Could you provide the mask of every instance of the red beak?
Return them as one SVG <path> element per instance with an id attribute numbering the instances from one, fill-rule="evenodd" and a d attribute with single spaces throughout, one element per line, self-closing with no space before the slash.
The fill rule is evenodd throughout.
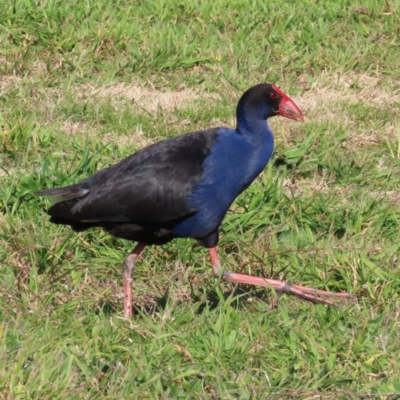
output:
<path id="1" fill-rule="evenodd" d="M 280 104 L 278 115 L 280 115 L 289 119 L 292 119 L 297 121 L 304 122 L 304 118 L 301 111 L 295 103 L 279 89 L 275 86 L 273 86 L 273 89 L 278 93 L 279 93 L 282 98 L 282 100 Z"/>

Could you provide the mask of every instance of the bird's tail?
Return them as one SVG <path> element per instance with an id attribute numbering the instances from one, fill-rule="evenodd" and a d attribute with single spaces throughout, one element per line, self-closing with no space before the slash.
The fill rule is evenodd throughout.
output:
<path id="1" fill-rule="evenodd" d="M 78 184 L 79 185 L 72 185 L 58 188 L 46 189 L 40 190 L 35 192 L 36 195 L 41 196 L 49 196 L 51 201 L 53 205 L 57 203 L 75 199 L 80 198 L 86 195 L 89 191 L 89 189 L 82 186 Z"/>
<path id="2" fill-rule="evenodd" d="M 56 224 L 69 225 L 75 231 L 83 231 L 99 225 L 98 223 L 84 222 L 80 220 L 79 216 L 75 215 L 73 211 L 73 208 L 79 200 L 89 192 L 89 189 L 78 184 L 69 186 L 57 188 L 40 190 L 35 192 L 36 195 L 41 196 L 49 196 L 52 203 L 52 205 L 46 212 L 51 216 L 50 221 Z"/>

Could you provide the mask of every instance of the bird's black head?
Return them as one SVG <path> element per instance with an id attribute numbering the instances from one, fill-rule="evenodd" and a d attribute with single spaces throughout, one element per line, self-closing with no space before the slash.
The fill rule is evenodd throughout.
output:
<path id="1" fill-rule="evenodd" d="M 247 90 L 242 96 L 238 103 L 237 112 L 238 123 L 244 119 L 263 119 L 265 120 L 273 116 L 278 115 L 298 121 L 304 121 L 303 115 L 295 103 L 278 88 L 271 84 L 263 83 L 254 86 Z"/>

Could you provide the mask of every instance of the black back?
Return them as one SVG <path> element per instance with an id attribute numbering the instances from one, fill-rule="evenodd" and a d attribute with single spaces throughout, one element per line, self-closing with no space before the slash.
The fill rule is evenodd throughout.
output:
<path id="1" fill-rule="evenodd" d="M 70 225 L 78 232 L 94 226 L 101 226 L 110 231 L 117 225 L 126 233 L 115 236 L 130 238 L 135 241 L 140 226 L 147 226 L 150 231 L 167 228 L 172 223 L 192 214 L 197 211 L 188 206 L 187 197 L 192 192 L 193 186 L 201 180 L 203 162 L 209 154 L 218 134 L 218 129 L 212 129 L 179 136 L 147 147 L 135 153 L 118 163 L 97 173 L 80 183 L 66 187 L 40 191 L 36 194 L 58 196 L 59 201 L 48 210 L 52 222 Z M 132 230 L 131 224 L 135 224 L 135 238 L 127 232 Z"/>

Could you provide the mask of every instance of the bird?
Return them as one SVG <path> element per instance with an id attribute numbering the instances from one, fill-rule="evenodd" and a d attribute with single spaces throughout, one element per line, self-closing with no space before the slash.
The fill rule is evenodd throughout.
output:
<path id="1" fill-rule="evenodd" d="M 34 193 L 39 196 L 50 196 L 53 204 L 47 211 L 52 223 L 70 226 L 74 231 L 79 232 L 98 226 L 113 236 L 138 243 L 122 263 L 122 270 L 124 301 L 124 317 L 131 318 L 133 314 L 132 283 L 132 272 L 139 256 L 146 246 L 164 245 L 176 238 L 193 238 L 208 250 L 213 272 L 216 277 L 234 283 L 254 285 L 275 289 L 275 293 L 292 294 L 303 300 L 335 306 L 336 302 L 327 298 L 351 298 L 351 294 L 344 292 L 334 293 L 294 284 L 289 282 L 231 272 L 221 265 L 218 254 L 219 229 L 223 219 L 235 198 L 247 188 L 262 171 L 272 156 L 274 147 L 274 137 L 267 121 L 270 117 L 279 116 L 301 122 L 305 120 L 298 106 L 274 84 L 260 83 L 246 90 L 239 99 L 236 110 L 236 128 L 220 127 L 197 131 L 170 138 L 142 148 L 116 164 L 101 170 L 81 182 L 69 186 L 39 190 Z"/>

